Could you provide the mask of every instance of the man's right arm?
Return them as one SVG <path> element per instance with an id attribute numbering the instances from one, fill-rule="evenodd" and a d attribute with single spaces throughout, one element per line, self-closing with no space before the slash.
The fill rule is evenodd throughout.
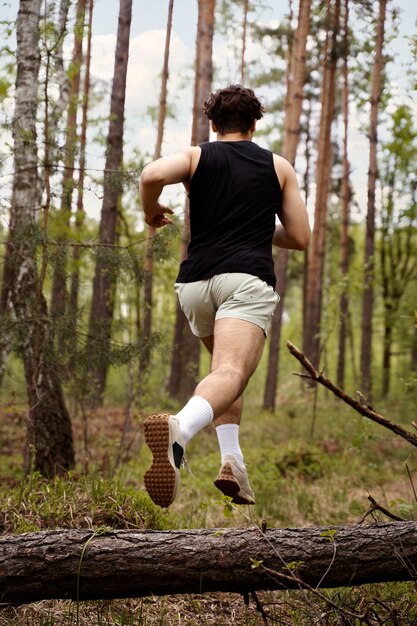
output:
<path id="1" fill-rule="evenodd" d="M 281 223 L 276 225 L 275 232 L 273 238 L 273 245 L 283 248 L 299 250 L 304 250 L 308 245 L 311 233 L 306 206 L 301 196 L 295 172 L 290 163 L 284 158 L 274 155 L 274 163 L 276 172 L 281 185 L 282 193 L 282 206 L 278 216 Z"/>
<path id="2" fill-rule="evenodd" d="M 164 225 L 171 223 L 170 219 L 165 217 L 165 213 L 173 213 L 171 209 L 159 203 L 159 198 L 165 186 L 178 183 L 183 183 L 188 192 L 191 178 L 194 172 L 200 153 L 200 148 L 194 147 L 189 147 L 184 150 L 173 155 L 158 159 L 145 166 L 139 181 L 139 188 L 142 206 L 145 214 L 145 222 L 149 225 L 156 227 L 166 226 Z"/>

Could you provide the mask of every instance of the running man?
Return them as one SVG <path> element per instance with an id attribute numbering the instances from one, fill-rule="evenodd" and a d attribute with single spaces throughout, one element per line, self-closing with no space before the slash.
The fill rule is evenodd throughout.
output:
<path id="1" fill-rule="evenodd" d="M 189 195 L 191 235 L 187 258 L 181 264 L 175 287 L 182 308 L 195 335 L 199 337 L 212 355 L 210 372 L 198 385 L 189 401 L 175 416 L 163 413 L 148 417 L 144 422 L 145 439 L 152 452 L 152 464 L 144 478 L 145 486 L 152 500 L 165 508 L 174 501 L 179 483 L 179 471 L 186 444 L 200 431 L 214 420 L 221 453 L 221 470 L 213 484 L 236 504 L 255 504 L 255 497 L 250 485 L 239 442 L 239 428 L 242 410 L 242 394 L 260 359 L 275 308 L 279 298 L 276 292 L 272 245 L 289 249 L 304 250 L 309 243 L 310 229 L 306 207 L 301 197 L 294 169 L 289 162 L 252 142 L 257 120 L 262 119 L 264 108 L 252 90 L 239 85 L 233 85 L 210 94 L 203 109 L 218 140 L 189 147 L 171 156 L 156 160 L 145 167 L 140 180 L 140 193 L 146 224 L 159 228 L 170 224 L 171 209 L 158 201 L 165 185 L 182 183 Z"/>

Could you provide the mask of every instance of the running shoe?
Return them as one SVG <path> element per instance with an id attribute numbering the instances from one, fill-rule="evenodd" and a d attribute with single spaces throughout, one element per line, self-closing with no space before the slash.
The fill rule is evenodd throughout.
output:
<path id="1" fill-rule="evenodd" d="M 240 468 L 233 456 L 226 456 L 217 478 L 214 482 L 215 485 L 223 494 L 232 498 L 232 502 L 236 504 L 255 504 L 255 497 L 250 485 L 246 468 Z"/>
<path id="2" fill-rule="evenodd" d="M 168 507 L 174 500 L 178 489 L 180 478 L 180 467 L 183 460 L 185 447 L 181 438 L 178 418 L 169 414 L 157 414 L 148 417 L 144 423 L 145 440 L 153 455 L 152 465 L 145 474 L 144 479 L 145 488 L 154 503 L 162 507 Z"/>

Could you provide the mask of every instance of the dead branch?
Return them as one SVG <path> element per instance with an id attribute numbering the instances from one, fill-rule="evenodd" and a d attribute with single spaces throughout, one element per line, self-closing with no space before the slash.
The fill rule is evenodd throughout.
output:
<path id="1" fill-rule="evenodd" d="M 334 393 L 338 397 L 353 408 L 362 415 L 381 425 L 407 440 L 408 442 L 417 447 L 417 436 L 391 421 L 377 412 L 364 402 L 357 401 L 338 387 L 329 379 L 317 370 L 305 355 L 295 346 L 291 342 L 287 342 L 287 346 L 291 354 L 299 361 L 309 374 L 311 379 L 320 383 Z"/>

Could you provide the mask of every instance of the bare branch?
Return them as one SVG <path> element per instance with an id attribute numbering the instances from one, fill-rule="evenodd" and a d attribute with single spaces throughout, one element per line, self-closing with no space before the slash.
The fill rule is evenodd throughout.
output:
<path id="1" fill-rule="evenodd" d="M 347 394 L 316 369 L 306 356 L 294 345 L 290 342 L 287 342 L 287 346 L 290 352 L 303 366 L 308 372 L 312 380 L 320 383 L 334 393 L 338 397 L 353 408 L 362 415 L 381 425 L 407 440 L 408 442 L 417 447 L 417 436 L 398 425 L 392 422 L 387 418 L 378 413 L 370 407 L 366 403 L 357 401 Z"/>

